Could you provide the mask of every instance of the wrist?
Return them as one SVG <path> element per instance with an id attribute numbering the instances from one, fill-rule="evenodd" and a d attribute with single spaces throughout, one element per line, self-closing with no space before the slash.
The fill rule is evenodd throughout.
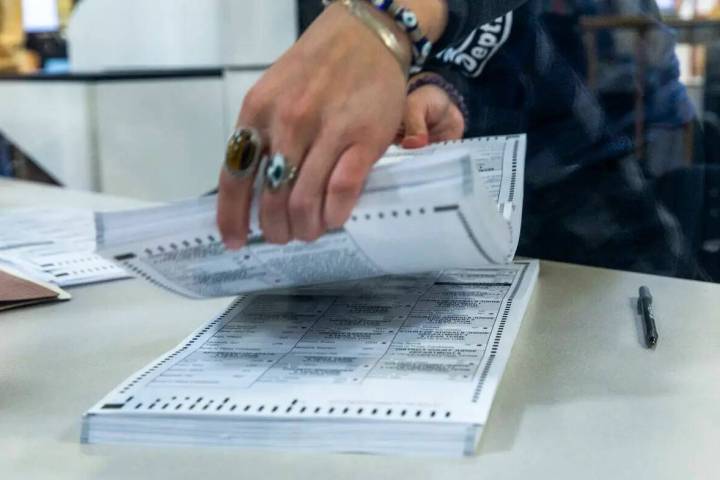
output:
<path id="1" fill-rule="evenodd" d="M 373 31 L 375 38 L 384 44 L 384 48 L 396 58 L 406 78 L 412 62 L 412 44 L 409 38 L 401 28 L 392 18 L 377 10 L 363 0 L 358 0 L 354 2 L 340 0 L 336 1 L 328 0 L 326 4 L 326 13 L 333 17 L 351 20 L 355 28 L 360 28 L 369 32 Z"/>
<path id="2" fill-rule="evenodd" d="M 437 8 L 442 7 L 442 3 L 436 3 L 443 0 L 412 0 L 412 5 L 422 8 L 420 16 L 412 9 L 407 6 L 410 0 L 405 3 L 394 0 L 366 0 L 365 4 L 371 4 L 378 10 L 388 15 L 402 28 L 409 39 L 412 47 L 412 65 L 409 73 L 416 73 L 421 71 L 432 52 L 433 42 L 426 34 L 422 24 L 421 18 L 425 19 L 432 28 L 434 36 L 439 33 L 436 27 L 443 24 L 442 10 Z M 344 0 L 353 2 L 358 0 Z"/>
<path id="3" fill-rule="evenodd" d="M 409 37 L 403 29 L 388 15 L 370 6 L 367 9 L 368 13 L 384 25 L 395 35 L 402 50 L 402 65 L 406 72 L 408 71 L 412 63 L 412 43 Z M 367 5 L 363 5 L 364 8 Z"/>
<path id="4" fill-rule="evenodd" d="M 420 71 L 431 54 L 433 41 L 442 35 L 447 23 L 448 10 L 446 0 L 322 0 L 323 4 L 337 9 L 334 3 L 340 3 L 348 13 L 373 31 L 398 60 L 404 72 L 416 73 Z M 423 23 L 428 27 L 427 32 Z"/>

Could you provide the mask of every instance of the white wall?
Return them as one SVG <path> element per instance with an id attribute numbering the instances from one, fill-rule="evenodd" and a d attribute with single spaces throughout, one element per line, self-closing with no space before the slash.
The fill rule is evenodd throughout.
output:
<path id="1" fill-rule="evenodd" d="M 62 183 L 72 188 L 92 190 L 98 188 L 97 175 L 97 159 L 95 154 L 93 130 L 94 126 L 92 99 L 93 86 L 84 82 L 63 82 L 23 81 L 0 81 L 0 131 L 12 142 L 32 158 L 37 160 L 43 169 Z"/>
<path id="2" fill-rule="evenodd" d="M 168 68 L 188 66 L 198 67 L 220 64 L 220 8 L 221 0 L 82 0 L 75 10 L 68 27 L 68 35 L 72 68 L 76 71 L 95 71 L 107 69 L 119 69 Z"/>
<path id="3" fill-rule="evenodd" d="M 86 81 L 1 81 L 0 89 L 0 131 L 61 183 L 75 189 L 92 190 L 149 200 L 162 201 L 191 197 L 215 187 L 227 139 L 232 131 L 246 92 L 263 73 L 259 70 L 226 71 L 223 77 L 175 78 Z"/>
<path id="4" fill-rule="evenodd" d="M 83 0 L 75 10 L 68 28 L 71 67 L 73 71 L 84 71 L 177 68 L 196 68 L 227 65 L 266 65 L 273 62 L 297 37 L 296 0 Z"/>
<path id="5" fill-rule="evenodd" d="M 237 115 L 248 90 L 261 75 L 262 71 L 226 71 L 222 78 L 142 80 L 99 82 L 96 87 L 96 119 L 100 182 L 100 190 L 106 193 L 158 201 L 176 200 L 198 195 L 216 187 L 219 173 L 224 157 L 226 142 L 235 126 Z"/>
<path id="6" fill-rule="evenodd" d="M 232 66 L 263 65 L 270 65 L 286 50 L 293 44 L 298 35 L 298 25 L 297 0 L 222 0 L 222 15 L 224 20 L 222 34 L 222 57 L 224 64 Z"/>
<path id="7" fill-rule="evenodd" d="M 149 200 L 171 200 L 197 196 L 216 187 L 226 143 L 224 105 L 223 80 L 219 77 L 203 79 L 172 79 L 133 81 L 101 82 L 96 85 L 97 130 L 101 192 Z"/>
<path id="8" fill-rule="evenodd" d="M 261 70 L 231 69 L 225 71 L 223 78 L 167 78 L 152 80 L 138 80 L 75 82 L 0 82 L 0 130 L 63 184 L 74 188 L 94 190 L 151 200 L 169 200 L 196 195 L 215 186 L 227 139 L 233 128 L 245 94 L 262 74 Z M 295 40 L 297 33 L 296 0 L 82 0 L 72 19 L 69 34 L 73 67 L 77 71 L 183 68 L 266 65 L 273 62 Z"/>
<path id="9" fill-rule="evenodd" d="M 245 96 L 249 90 L 257 81 L 263 73 L 263 71 L 226 71 L 224 76 L 225 78 L 225 124 L 224 133 L 228 139 L 235 128 L 240 110 Z"/>

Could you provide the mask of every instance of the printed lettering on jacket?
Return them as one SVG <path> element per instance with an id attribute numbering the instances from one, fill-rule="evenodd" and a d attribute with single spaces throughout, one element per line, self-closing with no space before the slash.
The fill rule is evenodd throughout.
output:
<path id="1" fill-rule="evenodd" d="M 459 46 L 446 48 L 438 53 L 436 58 L 446 63 L 451 63 L 461 67 L 466 74 L 471 77 L 478 77 L 482 72 L 489 61 L 506 42 L 510 36 L 513 18 L 513 12 L 509 13 L 477 28 Z"/>

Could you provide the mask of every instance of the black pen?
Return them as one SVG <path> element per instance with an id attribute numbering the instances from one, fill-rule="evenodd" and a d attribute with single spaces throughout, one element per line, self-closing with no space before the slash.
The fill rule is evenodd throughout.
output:
<path id="1" fill-rule="evenodd" d="M 653 349 L 656 345 L 659 337 L 656 326 L 652 304 L 653 299 L 648 287 L 644 286 L 639 288 L 638 313 L 642 316 L 644 328 L 646 346 Z"/>

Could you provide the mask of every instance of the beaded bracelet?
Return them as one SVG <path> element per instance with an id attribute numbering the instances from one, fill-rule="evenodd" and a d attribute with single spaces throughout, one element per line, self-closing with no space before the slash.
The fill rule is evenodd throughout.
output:
<path id="1" fill-rule="evenodd" d="M 390 15 L 399 26 L 405 30 L 411 41 L 413 58 L 410 70 L 411 74 L 417 73 L 421 71 L 429 56 L 433 47 L 432 43 L 423 33 L 420 27 L 416 14 L 411 10 L 405 7 L 400 6 L 393 0 L 366 0 L 379 10 Z"/>
<path id="2" fill-rule="evenodd" d="M 457 89 L 457 88 L 438 74 L 434 73 L 429 73 L 429 74 L 410 81 L 407 91 L 407 95 L 409 95 L 420 88 L 429 85 L 437 86 L 438 87 L 445 91 L 451 100 L 458 108 L 462 114 L 465 122 L 465 130 L 468 130 L 470 117 L 469 110 L 462 94 Z"/>
<path id="3" fill-rule="evenodd" d="M 333 3 L 338 3 L 344 6 L 354 16 L 374 32 L 377 36 L 391 52 L 398 62 L 401 69 L 406 78 L 409 76 L 409 67 L 407 64 L 406 53 L 398 38 L 390 28 L 371 14 L 372 7 L 362 0 L 323 0 L 323 5 L 326 7 Z"/>

